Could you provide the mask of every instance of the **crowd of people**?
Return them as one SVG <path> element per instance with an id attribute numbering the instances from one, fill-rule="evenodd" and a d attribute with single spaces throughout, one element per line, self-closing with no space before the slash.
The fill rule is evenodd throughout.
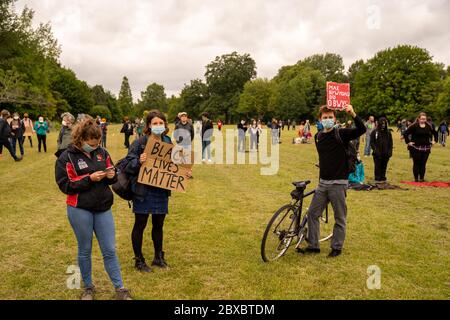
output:
<path id="1" fill-rule="evenodd" d="M 92 280 L 92 241 L 95 234 L 103 256 L 105 268 L 115 289 L 117 299 L 126 300 L 132 299 L 130 292 L 124 285 L 115 244 L 115 230 L 112 212 L 113 196 L 110 186 L 117 182 L 118 170 L 106 148 L 108 123 L 105 118 L 80 115 L 76 118 L 68 112 L 61 114 L 61 127 L 57 140 L 55 179 L 61 191 L 66 194 L 67 216 L 78 244 L 78 261 L 84 285 L 81 300 L 94 300 L 96 289 Z M 393 137 L 387 118 L 370 116 L 365 122 L 357 116 L 351 105 L 344 110 L 353 118 L 342 125 L 336 118 L 336 111 L 323 106 L 320 111 L 316 134 L 314 139 L 319 157 L 319 184 L 309 209 L 308 229 L 309 245 L 302 253 L 319 253 L 319 219 L 326 203 L 331 202 L 334 210 L 335 222 L 329 257 L 336 257 L 341 254 L 346 232 L 346 192 L 349 181 L 364 179 L 364 168 L 359 152 L 360 138 L 364 139 L 363 153 L 365 157 L 372 156 L 374 163 L 374 176 L 377 183 L 387 182 L 386 172 L 393 153 Z M 125 117 L 121 131 L 125 136 L 124 145 L 128 150 L 127 156 L 120 161 L 121 170 L 129 176 L 133 195 L 132 204 L 134 223 L 131 233 L 131 240 L 136 270 L 146 273 L 151 272 L 153 267 L 168 268 L 163 245 L 163 229 L 171 192 L 165 189 L 138 183 L 138 173 L 148 157 L 144 151 L 149 137 L 171 144 L 172 140 L 169 136 L 168 122 L 164 114 L 157 110 L 151 110 L 145 118 L 137 118 L 133 121 Z M 416 119 L 405 128 L 406 122 L 400 120 L 398 128 L 413 160 L 413 174 L 415 181 L 425 181 L 426 165 L 433 145 L 438 142 L 444 147 L 449 131 L 448 124 L 444 120 L 437 128 L 424 113 L 420 113 Z M 7 149 L 16 162 L 24 157 L 24 145 L 27 137 L 31 148 L 35 134 L 38 142 L 38 152 L 47 152 L 46 137 L 50 129 L 50 123 L 41 116 L 34 123 L 25 113 L 22 120 L 17 112 L 12 114 L 3 109 L 0 119 L 0 147 Z M 174 140 L 179 145 L 189 149 L 196 134 L 200 135 L 202 142 L 202 161 L 211 163 L 211 143 L 214 125 L 208 113 L 203 113 L 201 121 L 194 124 L 186 112 L 179 112 L 175 122 Z M 283 122 L 273 118 L 266 126 L 270 129 L 273 144 L 281 144 L 281 132 L 284 128 L 298 130 L 294 143 L 309 143 L 313 136 L 310 120 L 300 121 L 297 129 L 294 121 Z M 237 124 L 238 134 L 238 152 L 245 152 L 248 144 L 251 152 L 257 151 L 263 127 L 261 120 L 253 119 L 249 121 L 242 120 Z M 152 263 L 148 265 L 142 249 L 144 233 L 151 214 L 152 238 L 154 254 Z M 354 169 L 350 170 L 349 154 L 350 146 L 356 150 L 357 160 Z M 217 128 L 222 131 L 223 121 L 218 121 Z M 130 138 L 133 134 L 137 138 L 130 144 Z M 17 156 L 17 144 L 21 157 Z"/>

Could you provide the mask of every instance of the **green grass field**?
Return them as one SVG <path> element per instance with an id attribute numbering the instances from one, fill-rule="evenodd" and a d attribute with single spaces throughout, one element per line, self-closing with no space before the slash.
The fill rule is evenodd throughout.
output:
<path id="1" fill-rule="evenodd" d="M 323 253 L 314 257 L 298 255 L 292 248 L 280 261 L 267 264 L 262 262 L 260 255 L 260 243 L 266 225 L 275 210 L 290 201 L 291 181 L 311 178 L 310 190 L 318 183 L 317 154 L 314 145 L 291 145 L 294 131 L 283 131 L 280 170 L 276 176 L 261 176 L 258 165 L 198 165 L 194 167 L 194 177 L 185 194 L 174 193 L 170 201 L 170 213 L 166 219 L 164 248 L 170 269 L 165 271 L 156 270 L 150 274 L 141 274 L 135 271 L 130 236 L 134 218 L 126 202 L 116 197 L 113 209 L 116 226 L 117 247 L 125 283 L 136 299 L 450 299 L 450 238 L 449 234 L 450 202 L 450 189 L 408 187 L 408 191 L 397 190 L 393 191 L 348 192 L 348 231 L 343 255 L 336 259 L 327 259 L 328 243 L 322 244 Z M 27 143 L 23 162 L 15 163 L 4 149 L 0 168 L 0 299 L 78 299 L 80 291 L 66 289 L 67 267 L 76 263 L 77 248 L 75 238 L 66 216 L 65 196 L 59 190 L 54 179 L 56 132 L 49 135 L 49 152 L 40 154 Z M 395 151 L 388 168 L 388 179 L 394 184 L 400 185 L 400 181 L 412 179 L 412 161 L 408 157 L 405 145 L 395 133 Z M 427 180 L 450 181 L 450 147 L 444 148 L 437 146 L 433 149 L 428 166 Z M 98 244 L 94 241 L 93 272 L 94 282 L 99 290 L 98 299 L 112 299 L 113 289 L 104 269 Z M 109 130 L 108 148 L 115 162 L 127 154 L 117 125 Z M 381 268 L 381 290 L 367 290 L 367 267 L 374 264 Z M 153 251 L 149 226 L 144 237 L 144 255 L 151 261 Z M 373 179 L 373 160 L 365 157 L 366 179 Z"/>

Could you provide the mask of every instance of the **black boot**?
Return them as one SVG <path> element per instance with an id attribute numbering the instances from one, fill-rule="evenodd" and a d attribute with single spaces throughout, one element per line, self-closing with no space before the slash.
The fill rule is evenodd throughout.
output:
<path id="1" fill-rule="evenodd" d="M 162 268 L 168 268 L 168 266 L 165 260 L 164 259 L 164 252 L 162 251 L 160 252 L 155 254 L 154 261 L 153 259 L 152 266 L 156 266 Z"/>
<path id="2" fill-rule="evenodd" d="M 136 257 L 134 258 L 135 262 L 135 267 L 138 271 L 147 273 L 152 272 L 151 268 L 147 265 L 144 258 L 142 257 Z"/>

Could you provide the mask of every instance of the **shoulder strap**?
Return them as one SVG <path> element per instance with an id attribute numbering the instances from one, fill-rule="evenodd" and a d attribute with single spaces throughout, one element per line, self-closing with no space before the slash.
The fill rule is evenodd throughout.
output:
<path id="1" fill-rule="evenodd" d="M 341 137 L 340 138 L 339 129 L 337 128 L 333 129 L 335 130 L 335 137 L 339 144 L 344 145 L 344 144 Z"/>

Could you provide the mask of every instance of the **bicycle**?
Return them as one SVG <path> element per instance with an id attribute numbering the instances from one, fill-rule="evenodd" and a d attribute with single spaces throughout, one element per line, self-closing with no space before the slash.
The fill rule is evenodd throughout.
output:
<path id="1" fill-rule="evenodd" d="M 295 247 L 297 251 L 301 251 L 300 247 L 305 241 L 308 242 L 307 235 L 307 218 L 308 220 L 307 209 L 304 214 L 302 212 L 304 199 L 314 194 L 316 190 L 305 193 L 306 187 L 311 182 L 308 180 L 306 181 L 300 181 L 291 183 L 296 187 L 291 193 L 292 198 L 291 203 L 285 205 L 279 208 L 272 217 L 267 226 L 264 233 L 261 246 L 261 255 L 264 262 L 274 261 L 284 256 L 296 237 Z M 326 235 L 318 241 L 323 242 L 332 238 L 333 234 L 332 230 L 334 223 L 329 221 L 328 204 L 320 219 L 321 224 L 320 229 L 321 234 Z M 276 246 L 273 258 L 270 254 L 272 250 L 272 245 Z"/>

